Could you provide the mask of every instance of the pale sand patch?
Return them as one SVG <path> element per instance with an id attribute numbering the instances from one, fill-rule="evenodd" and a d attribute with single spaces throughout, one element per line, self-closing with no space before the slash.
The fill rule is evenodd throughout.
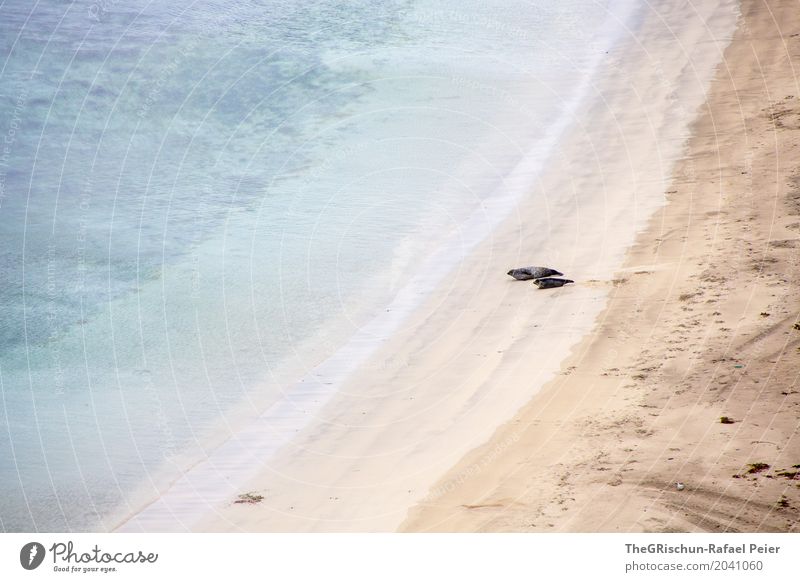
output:
<path id="1" fill-rule="evenodd" d="M 693 132 L 686 157 L 676 168 L 667 206 L 655 216 L 630 253 L 597 330 L 574 350 L 559 376 L 484 445 L 467 454 L 437 485 L 443 494 L 413 508 L 401 529 L 415 531 L 797 531 L 800 514 L 800 388 L 797 383 L 800 360 L 800 155 L 800 88 L 794 64 L 800 57 L 800 12 L 795 1 L 745 0 L 738 29 Z M 511 436 L 517 439 L 472 476 L 463 472 Z M 756 462 L 770 465 L 761 472 L 751 468 Z M 734 424 L 720 423 L 722 415 Z"/>

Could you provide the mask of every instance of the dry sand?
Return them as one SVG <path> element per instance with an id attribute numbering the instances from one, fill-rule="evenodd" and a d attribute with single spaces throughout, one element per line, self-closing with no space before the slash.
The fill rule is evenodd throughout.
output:
<path id="1" fill-rule="evenodd" d="M 686 154 L 675 169 L 667 205 L 656 214 L 627 257 L 597 328 L 577 346 L 557 377 L 484 445 L 470 452 L 433 488 L 427 499 L 412 510 L 401 528 L 407 531 L 797 531 L 800 526 L 800 388 L 797 383 L 800 357 L 800 90 L 793 63 L 800 63 L 800 5 L 797 1 L 744 0 L 739 26 L 692 132 Z"/>

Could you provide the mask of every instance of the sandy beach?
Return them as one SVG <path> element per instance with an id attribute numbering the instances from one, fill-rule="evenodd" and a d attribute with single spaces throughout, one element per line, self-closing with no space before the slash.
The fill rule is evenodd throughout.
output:
<path id="1" fill-rule="evenodd" d="M 783 531 L 795 527 L 800 499 L 796 426 L 800 396 L 793 386 L 800 338 L 794 289 L 798 276 L 799 195 L 793 162 L 797 149 L 800 103 L 790 60 L 800 52 L 797 4 L 790 2 L 706 2 L 698 6 L 675 0 L 641 8 L 640 26 L 615 46 L 603 47 L 605 63 L 574 123 L 535 181 L 535 190 L 482 243 L 445 268 L 447 275 L 386 337 L 375 333 L 369 350 L 353 369 L 330 368 L 316 377 L 326 395 L 313 410 L 283 409 L 238 433 L 233 454 L 215 453 L 121 526 L 122 531 Z M 504 275 L 509 268 L 537 263 L 558 268 L 577 284 L 544 292 Z M 266 445 L 277 421 L 285 428 L 280 447 Z M 244 493 L 261 498 L 257 503 L 235 503 Z"/>
<path id="2" fill-rule="evenodd" d="M 438 482 L 427 499 L 412 510 L 400 529 L 407 531 L 475 531 L 641 532 L 700 531 L 720 532 L 797 531 L 800 508 L 800 439 L 797 432 L 800 392 L 797 386 L 797 363 L 800 352 L 797 287 L 800 282 L 800 185 L 797 168 L 800 121 L 800 90 L 793 64 L 800 54 L 800 13 L 796 2 L 744 0 L 736 33 L 692 130 L 692 136 L 667 190 L 668 204 L 655 215 L 627 255 L 625 267 L 615 274 L 610 298 L 595 330 L 580 343 L 553 380 L 484 445 L 470 452 Z"/>

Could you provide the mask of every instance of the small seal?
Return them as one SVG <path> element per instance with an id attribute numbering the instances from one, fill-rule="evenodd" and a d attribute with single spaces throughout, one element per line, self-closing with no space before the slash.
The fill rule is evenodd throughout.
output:
<path id="1" fill-rule="evenodd" d="M 574 283 L 573 280 L 557 278 L 548 277 L 546 278 L 537 278 L 532 282 L 540 289 L 545 289 L 556 288 L 561 287 L 567 284 Z"/>
<path id="2" fill-rule="evenodd" d="M 506 273 L 517 280 L 525 280 L 536 279 L 555 276 L 561 276 L 564 274 L 552 268 L 542 267 L 530 266 L 532 267 L 527 267 L 512 269 Z"/>

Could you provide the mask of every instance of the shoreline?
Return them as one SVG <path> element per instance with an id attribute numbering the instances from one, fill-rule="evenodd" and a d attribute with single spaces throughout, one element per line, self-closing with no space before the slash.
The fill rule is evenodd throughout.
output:
<path id="1" fill-rule="evenodd" d="M 601 57 L 597 54 L 591 68 L 594 73 L 586 77 L 564 106 L 564 112 L 547 130 L 498 187 L 451 232 L 443 237 L 392 300 L 363 322 L 343 344 L 296 380 L 288 381 L 289 374 L 283 373 L 288 388 L 281 390 L 283 397 L 265 407 L 262 413 L 248 416 L 243 410 L 244 403 L 227 414 L 239 422 L 219 423 L 205 442 L 210 452 L 206 458 L 184 456 L 180 465 L 186 468 L 167 478 L 151 479 L 164 487 L 162 493 L 154 499 L 142 486 L 130 496 L 126 508 L 113 513 L 108 519 L 113 524 L 112 531 L 154 531 L 191 528 L 215 508 L 236 499 L 239 485 L 253 479 L 258 472 L 257 460 L 271 457 L 289 445 L 295 435 L 318 421 L 324 408 L 348 382 L 355 371 L 370 366 L 375 352 L 412 319 L 452 273 L 445 270 L 464 261 L 508 221 L 528 193 L 531 176 L 544 171 L 550 153 L 569 128 L 577 110 L 583 102 L 600 65 Z M 615 2 L 616 11 L 610 11 L 607 18 L 624 22 L 631 11 L 629 0 Z M 623 33 L 620 27 L 611 27 L 608 37 L 602 37 L 602 44 L 614 44 Z M 236 427 L 227 438 L 220 436 L 231 425 Z M 306 351 L 314 355 L 313 341 L 308 341 Z"/>
<path id="2" fill-rule="evenodd" d="M 517 214 L 488 234 L 488 239 L 464 255 L 447 282 L 428 290 L 421 306 L 355 368 L 313 413 L 316 422 L 298 427 L 287 423 L 283 445 L 264 459 L 255 443 L 275 436 L 271 426 L 260 436 L 245 428 L 199 472 L 195 468 L 184 489 L 160 496 L 148 517 L 139 512 L 120 531 L 385 531 L 397 528 L 409 507 L 428 497 L 435 482 L 465 454 L 490 438 L 495 429 L 522 408 L 556 374 L 569 351 L 592 329 L 614 287 L 607 272 L 618 267 L 635 234 L 662 203 L 664 179 L 679 154 L 684 136 L 681 130 L 694 116 L 670 99 L 670 93 L 682 87 L 701 105 L 707 77 L 715 64 L 713 50 L 700 50 L 687 73 L 680 54 L 707 41 L 708 22 L 725 31 L 724 8 L 714 8 L 701 24 L 683 27 L 677 40 L 662 20 L 680 25 L 682 15 L 671 10 L 647 18 L 645 24 L 662 33 L 621 42 L 594 91 L 593 106 L 577 113 L 571 138 L 562 140 L 533 196 L 519 204 Z M 503 273 L 514 264 L 531 262 L 536 261 L 554 265 L 583 284 L 550 293 L 536 293 L 529 284 L 512 282 Z M 259 505 L 235 504 L 236 494 L 254 492 L 266 498 Z M 571 163 L 590 150 L 594 158 L 576 175 Z M 607 151 L 597 151 L 597 145 L 608 137 L 621 142 Z M 623 111 L 631 93 L 639 99 L 639 110 Z M 655 48 L 663 61 L 655 72 L 650 69 Z M 622 70 L 627 77 L 612 83 L 607 76 Z M 636 66 L 628 64 L 633 43 L 636 51 Z M 293 410 L 283 416 L 306 415 L 308 411 Z M 584 226 L 600 217 L 603 223 Z M 647 153 L 652 145 L 659 154 Z"/>
<path id="3" fill-rule="evenodd" d="M 800 50 L 800 16 L 791 2 L 743 0 L 736 33 L 692 130 L 685 157 L 675 166 L 667 204 L 655 214 L 628 253 L 597 327 L 572 352 L 560 374 L 485 443 L 468 453 L 439 481 L 425 501 L 411 509 L 401 531 L 712 532 L 797 531 L 800 513 L 800 437 L 797 430 L 800 393 L 796 386 L 796 360 L 800 347 L 799 301 L 794 293 L 800 281 L 800 183 L 797 177 L 800 88 L 790 59 Z"/>

